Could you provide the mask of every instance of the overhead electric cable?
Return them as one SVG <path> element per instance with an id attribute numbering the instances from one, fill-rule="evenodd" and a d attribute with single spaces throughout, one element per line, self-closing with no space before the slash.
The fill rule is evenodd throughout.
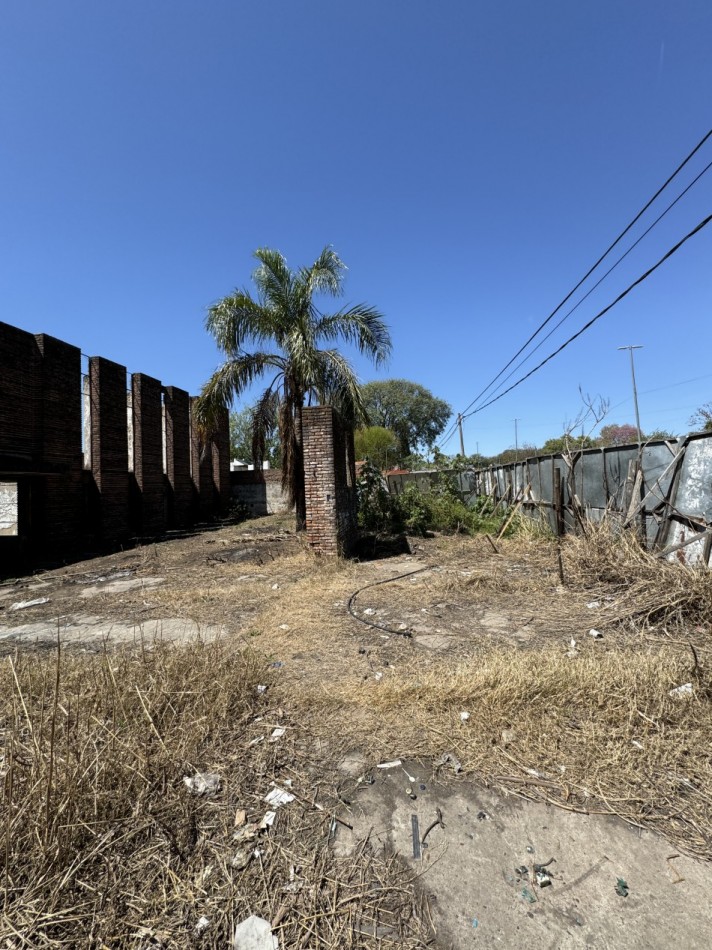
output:
<path id="1" fill-rule="evenodd" d="M 659 196 L 682 170 L 712 135 L 712 129 L 710 129 L 649 200 L 586 273 L 531 335 L 503 368 L 481 392 L 474 398 L 462 412 L 463 417 L 492 386 L 511 365 L 556 314 L 581 286 L 638 221 Z"/>
<path id="2" fill-rule="evenodd" d="M 464 419 L 481 411 L 500 399 L 529 378 L 579 337 L 626 296 L 637 286 L 645 280 L 667 260 L 672 256 L 690 239 L 698 233 L 712 221 L 712 213 L 704 219 L 675 245 L 650 268 L 639 277 L 622 292 L 608 305 L 600 311 L 548 356 L 513 384 L 501 393 L 463 417 Z"/>
<path id="3" fill-rule="evenodd" d="M 491 395 L 496 393 L 533 355 L 578 308 L 649 233 L 662 219 L 702 177 L 712 166 L 711 160 L 700 173 L 687 186 L 661 213 L 637 239 L 611 266 L 579 300 L 554 326 L 510 372 L 500 383 Z"/>

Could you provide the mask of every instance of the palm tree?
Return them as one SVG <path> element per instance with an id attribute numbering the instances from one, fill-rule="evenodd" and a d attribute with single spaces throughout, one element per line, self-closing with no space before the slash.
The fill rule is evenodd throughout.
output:
<path id="1" fill-rule="evenodd" d="M 345 266 L 332 248 L 326 247 L 311 267 L 292 271 L 280 251 L 260 247 L 253 256 L 260 262 L 252 277 L 257 289 L 256 299 L 245 289 L 225 297 L 209 308 L 206 325 L 226 359 L 205 384 L 196 405 L 198 421 L 205 432 L 211 429 L 216 411 L 228 405 L 258 378 L 271 374 L 271 379 L 253 411 L 253 455 L 256 466 L 261 464 L 267 437 L 277 429 L 282 446 L 283 484 L 291 507 L 296 509 L 297 529 L 305 528 L 305 488 L 302 443 L 301 411 L 306 403 L 329 404 L 338 410 L 346 424 L 352 426 L 367 419 L 358 382 L 350 362 L 335 348 L 319 348 L 338 339 L 352 345 L 380 366 L 391 353 L 391 338 L 381 313 L 362 303 L 324 315 L 315 304 L 315 295 L 341 296 Z"/>

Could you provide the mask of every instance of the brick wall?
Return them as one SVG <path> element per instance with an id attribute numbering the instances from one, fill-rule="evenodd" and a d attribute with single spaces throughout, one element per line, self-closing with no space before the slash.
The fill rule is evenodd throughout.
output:
<path id="1" fill-rule="evenodd" d="M 348 555 L 356 538 L 356 512 L 355 491 L 347 458 L 349 442 L 336 412 L 330 407 L 308 407 L 302 411 L 302 422 L 306 502 L 306 527 L 308 543 L 316 552 L 333 555 Z"/>
<path id="2" fill-rule="evenodd" d="M 164 404 L 165 426 L 166 477 L 168 484 L 168 526 L 174 528 L 181 528 L 190 523 L 193 507 L 193 487 L 191 477 L 190 436 L 190 396 L 186 391 L 169 385 L 165 390 Z"/>
<path id="3" fill-rule="evenodd" d="M 90 410 L 91 426 L 91 470 L 97 493 L 96 526 L 96 540 L 101 545 L 111 545 L 127 541 L 129 536 L 128 513 L 129 482 L 128 477 L 128 443 L 126 409 L 126 368 L 102 357 L 91 357 L 89 361 Z"/>
<path id="4" fill-rule="evenodd" d="M 165 529 L 165 505 L 164 498 L 162 393 L 160 381 L 141 373 L 134 373 L 132 377 L 133 439 L 133 475 L 137 492 L 134 509 L 134 523 L 138 534 L 161 534 Z"/>
<path id="5" fill-rule="evenodd" d="M 218 509 L 224 513 L 228 508 L 231 498 L 230 465 L 230 446 L 229 413 L 225 408 L 218 416 L 217 425 L 217 430 L 213 437 L 210 448 L 212 456 L 212 478 L 214 495 Z"/>
<path id="6" fill-rule="evenodd" d="M 191 465 L 191 475 L 193 486 L 194 502 L 199 518 L 204 519 L 210 516 L 213 508 L 214 492 L 212 473 L 212 445 L 205 445 L 199 434 L 192 415 L 195 399 L 191 399 L 190 441 Z"/>
<path id="7" fill-rule="evenodd" d="M 46 557 L 65 560 L 75 556 L 81 546 L 83 509 L 82 399 L 81 384 L 81 354 L 78 348 L 49 336 L 41 334 L 35 338 L 42 358 L 42 382 L 40 391 L 42 464 L 46 477 L 37 480 L 37 487 L 40 497 L 36 516 L 39 520 L 35 546 L 41 548 Z"/>

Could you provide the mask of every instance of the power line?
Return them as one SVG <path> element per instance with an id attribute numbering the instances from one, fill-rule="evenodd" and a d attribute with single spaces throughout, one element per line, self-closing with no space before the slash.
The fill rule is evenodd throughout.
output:
<path id="1" fill-rule="evenodd" d="M 531 335 L 503 368 L 492 380 L 468 405 L 461 413 L 463 417 L 468 411 L 492 386 L 520 355 L 563 306 L 582 285 L 637 222 L 665 189 L 688 163 L 712 135 L 712 129 L 710 129 L 649 200 L 573 288 Z"/>
<path id="2" fill-rule="evenodd" d="M 513 384 L 501 393 L 462 418 L 467 418 L 488 407 L 518 386 L 566 348 L 616 305 L 636 287 L 645 280 L 667 260 L 672 256 L 690 239 L 698 233 L 712 221 L 712 215 L 708 215 L 653 265 L 622 292 L 608 305 L 600 311 L 548 356 Z"/>
<path id="3" fill-rule="evenodd" d="M 580 306 L 600 285 L 612 272 L 636 247 L 662 219 L 684 196 L 702 177 L 712 166 L 712 160 L 705 167 L 687 186 L 658 216 L 627 250 L 619 257 L 580 299 L 554 326 L 536 345 L 511 371 L 501 382 L 494 391 L 495 394 L 533 355 Z"/>

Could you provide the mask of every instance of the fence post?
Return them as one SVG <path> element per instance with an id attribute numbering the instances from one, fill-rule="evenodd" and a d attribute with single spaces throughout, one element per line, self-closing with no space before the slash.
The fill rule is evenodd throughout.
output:
<path id="1" fill-rule="evenodd" d="M 556 532 L 558 537 L 561 537 L 564 533 L 563 506 L 563 498 L 561 476 L 561 472 L 559 468 L 555 466 L 554 473 L 554 506 L 556 517 Z"/>

